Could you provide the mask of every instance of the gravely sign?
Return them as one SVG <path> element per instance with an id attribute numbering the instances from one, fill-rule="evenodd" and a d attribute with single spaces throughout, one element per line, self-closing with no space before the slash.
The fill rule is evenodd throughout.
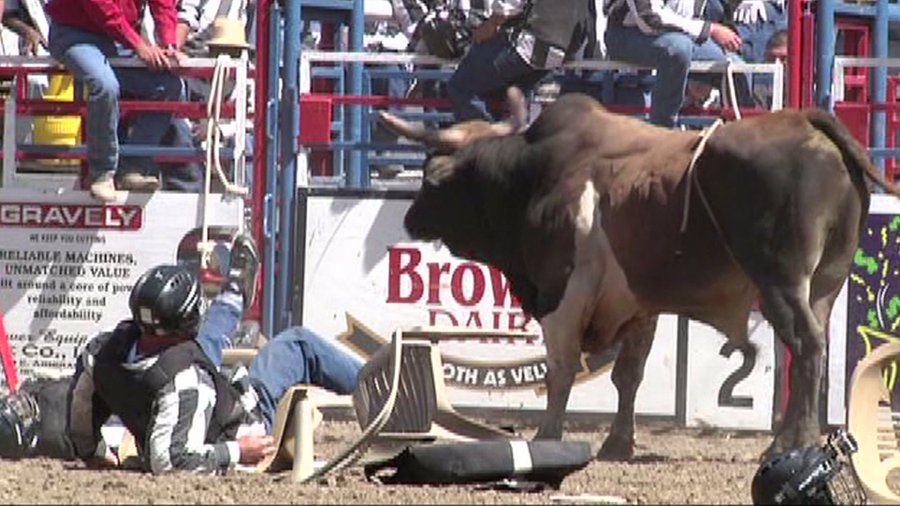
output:
<path id="1" fill-rule="evenodd" d="M 89 205 L 67 204 L 29 203 L 2 203 L 0 207 L 0 226 L 7 227 L 65 228 L 88 229 L 140 230 L 143 221 L 142 206 L 132 205 Z"/>

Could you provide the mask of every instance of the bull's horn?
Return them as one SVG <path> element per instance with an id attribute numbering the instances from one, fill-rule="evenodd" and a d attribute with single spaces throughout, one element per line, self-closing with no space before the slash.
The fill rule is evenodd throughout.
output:
<path id="1" fill-rule="evenodd" d="M 385 125 L 396 133 L 404 137 L 427 144 L 431 144 L 436 142 L 436 131 L 427 128 L 423 125 L 415 124 L 383 111 L 378 113 L 380 119 Z"/>
<path id="2" fill-rule="evenodd" d="M 464 132 L 458 131 L 452 128 L 445 130 L 437 130 L 428 128 L 422 125 L 412 123 L 384 111 L 379 111 L 379 117 L 384 123 L 397 134 L 422 143 L 435 148 L 452 151 L 462 146 L 466 141 L 466 136 Z"/>

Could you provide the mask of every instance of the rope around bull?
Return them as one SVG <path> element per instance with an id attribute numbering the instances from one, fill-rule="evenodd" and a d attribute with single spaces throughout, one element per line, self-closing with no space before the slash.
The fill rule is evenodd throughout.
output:
<path id="1" fill-rule="evenodd" d="M 725 121 L 719 117 L 715 122 L 700 133 L 700 140 L 695 149 L 690 163 L 687 170 L 688 183 L 686 186 L 685 201 L 680 232 L 683 237 L 686 231 L 689 213 L 691 192 L 692 186 L 697 186 L 698 195 L 727 253 L 736 266 L 741 267 L 727 242 L 720 226 L 700 185 L 695 168 L 698 160 L 705 148 L 707 142 L 713 134 Z M 728 95 L 737 120 L 742 118 L 735 91 L 732 61 L 726 61 L 725 86 L 729 91 Z M 681 255 L 681 248 L 676 251 L 676 255 Z"/>
<path id="2" fill-rule="evenodd" d="M 700 185 L 695 167 L 698 160 L 705 148 L 707 142 L 712 135 L 724 122 L 720 117 L 709 127 L 703 130 L 700 134 L 700 140 L 697 145 L 687 170 L 687 175 L 688 181 L 686 186 L 685 199 L 680 234 L 683 237 L 686 232 L 689 214 L 691 191 L 692 187 L 696 186 L 699 197 L 705 209 L 720 240 L 729 256 L 736 266 L 741 267 L 727 242 L 720 226 L 704 193 Z M 682 253 L 680 248 L 676 252 L 676 256 Z"/>

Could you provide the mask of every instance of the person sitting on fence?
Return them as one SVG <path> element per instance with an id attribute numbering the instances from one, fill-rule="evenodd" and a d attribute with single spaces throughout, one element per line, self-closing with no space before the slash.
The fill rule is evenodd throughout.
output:
<path id="1" fill-rule="evenodd" d="M 460 60 L 471 46 L 473 31 L 490 17 L 490 0 L 391 0 L 394 20 L 409 40 L 405 51 L 417 54 L 435 56 L 450 60 Z M 410 95 L 426 98 L 446 98 L 445 84 L 441 81 L 424 79 L 415 79 L 410 87 Z M 438 69 L 437 65 L 416 65 L 416 69 Z"/>
<path id="2" fill-rule="evenodd" d="M 595 36 L 595 15 L 594 0 L 535 0 L 528 2 L 517 0 L 494 0 L 491 7 L 491 16 L 474 31 L 472 45 L 447 83 L 447 88 L 456 121 L 463 121 L 477 119 L 492 121 L 492 115 L 479 102 L 479 98 L 485 101 L 502 98 L 509 86 L 516 86 L 527 93 L 548 73 L 576 55 L 587 41 L 593 48 Z"/>
<path id="3" fill-rule="evenodd" d="M 240 28 L 235 30 L 243 32 L 242 45 L 246 47 L 248 10 L 247 0 L 177 0 L 178 20 L 176 27 L 177 47 L 190 57 L 205 58 L 216 57 L 221 48 L 212 40 L 216 31 L 216 23 L 222 23 L 224 19 Z M 163 179 L 163 189 L 186 192 L 203 192 L 204 174 L 202 165 L 195 162 L 172 164 Z M 179 147 L 194 147 L 200 144 L 205 137 L 206 120 L 193 122 L 184 118 L 174 118 L 163 140 L 164 144 Z M 205 79 L 184 78 L 189 101 L 205 101 L 209 99 L 209 81 Z M 218 190 L 218 178 L 212 178 L 213 192 Z"/>
<path id="4" fill-rule="evenodd" d="M 100 201 L 109 202 L 116 199 L 116 189 L 151 193 L 159 188 L 158 169 L 149 156 L 133 157 L 126 162 L 120 161 L 118 136 L 120 95 L 149 100 L 177 101 L 183 99 L 183 87 L 180 79 L 169 71 L 185 56 L 176 49 L 175 29 L 176 19 L 175 0 L 62 0 L 50 0 L 46 9 L 51 21 L 49 40 L 49 53 L 80 81 L 86 84 L 89 93 L 87 103 L 87 144 L 90 190 L 91 195 Z M 167 112 L 142 112 L 125 137 L 129 143 L 147 146 L 159 146 L 173 115 Z M 146 3 L 155 21 L 159 45 L 147 43 L 135 28 Z M 112 68 L 108 59 L 118 56 L 117 43 L 134 52 L 148 68 Z"/>
<path id="5" fill-rule="evenodd" d="M 605 0 L 604 11 L 608 19 L 605 36 L 608 58 L 654 68 L 657 72 L 651 92 L 650 122 L 661 126 L 672 127 L 676 125 L 678 115 L 684 101 L 691 62 L 696 60 L 719 61 L 741 61 L 737 53 L 742 43 L 740 36 L 733 30 L 722 24 L 704 19 L 703 2 L 699 0 L 667 0 L 658 2 L 649 0 Z M 734 79 L 740 104 L 751 102 L 746 79 Z"/>
<path id="6" fill-rule="evenodd" d="M 129 297 L 132 319 L 121 322 L 112 332 L 104 333 L 90 341 L 78 359 L 69 394 L 67 432 L 76 456 L 95 468 L 116 465 L 116 458 L 103 444 L 99 429 L 112 414 L 118 416 L 136 440 L 139 460 L 145 470 L 160 473 L 176 470 L 210 473 L 223 472 L 237 464 L 254 465 L 275 451 L 271 434 L 279 399 L 295 384 L 315 384 L 344 395 L 355 390 L 361 361 L 318 335 L 302 327 L 292 327 L 278 334 L 261 348 L 248 369 L 239 364 L 228 378 L 220 371 L 224 348 L 231 347 L 230 337 L 255 297 L 259 257 L 254 242 L 246 235 L 238 235 L 231 249 L 227 279 L 200 322 L 200 282 L 186 266 L 162 265 L 150 269 L 138 279 Z"/>
<path id="7" fill-rule="evenodd" d="M 386 0 L 380 2 L 370 1 L 365 3 L 366 8 L 363 44 L 366 51 L 376 53 L 399 53 L 404 51 L 408 44 L 407 38 L 396 22 L 393 5 Z M 407 94 L 410 82 L 400 74 L 407 66 L 399 64 L 378 65 L 378 69 L 396 72 L 397 75 L 388 77 L 370 76 L 371 94 L 375 96 L 385 96 L 393 98 L 404 98 Z M 376 144 L 398 144 L 401 138 L 378 121 L 370 121 L 370 140 Z M 374 164 L 372 168 L 382 180 L 396 177 L 405 170 L 405 166 L 391 159 L 391 163 Z M 397 158 L 397 153 L 382 149 L 377 149 L 375 154 L 388 158 Z M 397 113 L 400 108 L 392 105 L 389 110 Z"/>

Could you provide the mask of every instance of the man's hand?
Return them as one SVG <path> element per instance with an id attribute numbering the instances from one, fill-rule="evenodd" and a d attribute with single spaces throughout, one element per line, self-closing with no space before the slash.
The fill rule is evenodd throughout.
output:
<path id="1" fill-rule="evenodd" d="M 767 15 L 765 5 L 765 0 L 743 0 L 736 8 L 734 12 L 733 18 L 735 22 L 743 24 L 752 24 L 758 21 L 767 21 Z"/>
<path id="2" fill-rule="evenodd" d="M 718 23 L 712 23 L 710 29 L 710 37 L 720 46 L 727 51 L 733 52 L 737 52 L 742 45 L 742 41 L 736 32 L 725 26 Z"/>
<path id="3" fill-rule="evenodd" d="M 171 63 L 164 50 L 158 46 L 143 43 L 135 49 L 137 56 L 150 68 L 154 70 L 168 69 L 171 68 Z"/>
<path id="4" fill-rule="evenodd" d="M 240 456 L 239 463 L 247 465 L 254 465 L 258 463 L 262 460 L 276 451 L 273 438 L 268 435 L 246 435 L 241 437 L 237 440 L 240 450 Z"/>
<path id="5" fill-rule="evenodd" d="M 41 33 L 29 24 L 16 15 L 8 15 L 3 18 L 3 25 L 10 29 L 20 37 L 22 41 L 22 50 L 25 55 L 36 55 L 40 47 L 47 48 L 47 42 Z"/>
<path id="6" fill-rule="evenodd" d="M 183 52 L 178 49 L 172 48 L 168 48 L 164 50 L 166 57 L 172 66 L 181 66 L 186 62 L 187 56 Z"/>
<path id="7" fill-rule="evenodd" d="M 25 43 L 23 50 L 26 55 L 36 56 L 38 53 L 38 49 L 42 47 L 45 49 L 47 48 L 47 42 L 41 33 L 38 31 L 29 27 L 29 29 L 23 34 Z"/>

